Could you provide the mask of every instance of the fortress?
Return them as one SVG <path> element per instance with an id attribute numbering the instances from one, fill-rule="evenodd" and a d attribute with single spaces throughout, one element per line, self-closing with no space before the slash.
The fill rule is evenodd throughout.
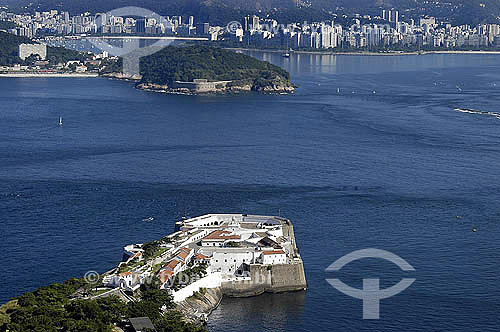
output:
<path id="1" fill-rule="evenodd" d="M 291 221 L 283 217 L 239 214 L 210 214 L 194 218 L 184 219 L 176 223 L 176 231 L 161 240 L 147 244 L 134 244 L 125 247 L 123 262 L 114 270 L 107 273 L 103 280 L 103 284 L 114 292 L 122 292 L 124 297 L 132 298 L 141 285 L 155 278 L 160 282 L 159 287 L 171 293 L 180 310 L 193 320 L 204 319 L 218 304 L 223 296 L 242 297 L 254 296 L 267 292 L 280 292 L 305 290 L 307 286 L 302 259 L 298 250 Z M 193 278 L 193 271 L 200 271 L 204 272 Z M 150 254 L 153 243 L 155 255 Z"/>

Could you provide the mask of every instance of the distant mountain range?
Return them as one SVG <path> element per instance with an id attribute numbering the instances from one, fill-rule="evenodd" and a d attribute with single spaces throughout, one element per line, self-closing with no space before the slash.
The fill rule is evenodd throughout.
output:
<path id="1" fill-rule="evenodd" d="M 131 5 L 147 8 L 165 16 L 172 15 L 193 15 L 200 20 L 223 24 L 233 20 L 240 20 L 243 15 L 255 13 L 265 14 L 270 13 L 284 21 L 321 20 L 328 16 L 329 12 L 359 13 L 372 15 L 380 13 L 381 8 L 395 8 L 399 10 L 401 16 L 414 17 L 421 15 L 434 16 L 457 24 L 498 23 L 500 15 L 500 0 L 448 0 L 444 1 L 414 0 L 138 0 L 109 0 L 105 1 L 97 0 L 4 0 L 1 2 L 13 9 L 18 9 L 26 6 L 31 10 L 44 10 L 53 9 L 66 10 L 76 14 L 88 11 L 93 12 L 105 12 L 113 9 Z"/>

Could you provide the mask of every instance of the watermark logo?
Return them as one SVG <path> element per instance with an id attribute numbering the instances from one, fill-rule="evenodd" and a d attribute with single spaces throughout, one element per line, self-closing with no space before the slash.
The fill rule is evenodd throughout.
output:
<path id="1" fill-rule="evenodd" d="M 378 34 L 383 35 L 391 32 L 393 29 L 389 24 L 354 24 L 345 28 L 339 24 L 332 24 L 332 22 L 319 22 L 309 23 L 305 20 L 303 23 L 297 24 L 283 24 L 263 22 L 257 25 L 249 24 L 245 25 L 249 30 L 265 32 L 275 35 L 285 31 L 291 34 L 300 33 L 312 34 L 315 33 L 328 33 L 335 32 L 341 34 L 346 29 L 356 34 Z M 243 25 L 237 21 L 231 21 L 226 27 L 226 31 L 231 34 L 237 34 L 238 31 L 243 30 Z"/>
<path id="2" fill-rule="evenodd" d="M 156 42 L 149 46 L 141 47 L 140 41 L 143 37 L 132 36 L 120 37 L 122 36 L 108 37 L 90 37 L 86 39 L 101 50 L 105 51 L 112 55 L 122 57 L 123 61 L 123 73 L 130 76 L 140 75 L 140 58 L 154 54 L 170 44 L 173 40 L 158 38 Z M 174 24 L 162 16 L 148 9 L 132 6 L 128 6 L 112 10 L 104 14 L 100 14 L 96 15 L 96 23 L 98 31 L 103 29 L 107 24 L 106 19 L 114 17 L 131 17 L 138 18 L 136 21 L 136 30 L 145 29 L 147 20 L 153 20 L 157 26 L 160 26 L 167 30 L 172 28 Z M 112 45 L 105 41 L 113 38 L 122 40 L 122 46 Z M 142 31 L 136 31 L 139 33 Z"/>
<path id="3" fill-rule="evenodd" d="M 238 31 L 243 29 L 243 27 L 241 23 L 237 21 L 231 21 L 226 27 L 227 32 L 228 32 L 231 34 L 236 34 Z"/>
<path id="4" fill-rule="evenodd" d="M 95 284 L 99 283 L 100 276 L 98 272 L 94 271 L 88 271 L 84 276 L 84 280 L 89 284 Z"/>
<path id="5" fill-rule="evenodd" d="M 380 289 L 379 285 L 381 281 L 377 278 L 365 278 L 363 281 L 363 289 L 357 289 L 349 286 L 338 279 L 326 279 L 332 286 L 341 292 L 351 297 L 363 300 L 363 319 L 380 319 L 380 300 L 388 298 L 398 294 L 410 286 L 416 280 L 413 278 L 404 278 L 397 284 L 385 289 Z M 369 248 L 371 249 L 364 249 L 352 252 L 338 259 L 327 268 L 326 271 L 338 271 L 350 262 L 365 258 L 380 258 L 391 262 L 398 266 L 402 271 L 416 271 L 406 260 L 390 252 L 384 250 Z"/>

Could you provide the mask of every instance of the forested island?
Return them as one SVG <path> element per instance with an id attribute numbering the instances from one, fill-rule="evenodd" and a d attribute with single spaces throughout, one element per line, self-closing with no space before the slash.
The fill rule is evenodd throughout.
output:
<path id="1" fill-rule="evenodd" d="M 275 93 L 291 93 L 295 89 L 290 80 L 290 74 L 281 68 L 268 62 L 259 60 L 247 55 L 209 46 L 199 45 L 176 47 L 169 46 L 150 56 L 141 58 L 140 65 L 140 82 L 136 85 L 139 89 L 162 92 L 199 94 L 197 93 L 226 93 L 248 91 Z M 103 76 L 114 77 L 121 77 L 120 73 L 122 68 L 121 60 L 106 70 Z"/>

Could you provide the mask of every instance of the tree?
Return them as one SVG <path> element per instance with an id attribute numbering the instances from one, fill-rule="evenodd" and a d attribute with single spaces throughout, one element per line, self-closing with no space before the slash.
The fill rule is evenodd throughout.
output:
<path id="1" fill-rule="evenodd" d="M 170 309 L 175 307 L 175 304 L 173 302 L 173 297 L 165 290 L 161 290 L 158 289 L 154 290 L 149 290 L 143 293 L 141 297 L 143 301 L 150 301 L 156 303 L 161 307 L 165 306 Z"/>

